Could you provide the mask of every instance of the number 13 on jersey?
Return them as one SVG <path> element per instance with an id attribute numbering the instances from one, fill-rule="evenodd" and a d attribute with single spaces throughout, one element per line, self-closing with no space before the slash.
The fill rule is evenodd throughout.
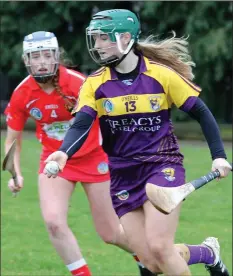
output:
<path id="1" fill-rule="evenodd" d="M 131 112 L 136 110 L 136 101 L 127 101 L 129 102 L 125 102 L 126 112 Z"/>

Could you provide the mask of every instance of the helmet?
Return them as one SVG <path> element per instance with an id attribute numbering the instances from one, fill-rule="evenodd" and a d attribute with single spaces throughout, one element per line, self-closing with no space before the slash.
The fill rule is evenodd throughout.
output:
<path id="1" fill-rule="evenodd" d="M 99 12 L 93 15 L 89 25 L 86 30 L 87 47 L 90 55 L 95 62 L 100 65 L 109 65 L 113 63 L 115 64 L 119 64 L 132 48 L 134 44 L 138 41 L 140 32 L 140 23 L 136 15 L 132 12 L 128 10 L 122 9 L 115 9 L 113 10 L 107 10 Z M 95 42 L 92 36 L 97 34 L 107 34 L 112 42 L 116 44 L 119 50 L 123 56 L 120 58 L 114 55 L 106 59 L 102 59 L 95 48 Z M 123 50 L 121 46 L 120 35 L 127 32 L 131 34 L 131 39 L 128 45 L 127 49 Z"/>
<path id="2" fill-rule="evenodd" d="M 23 43 L 23 57 L 26 67 L 28 71 L 34 78 L 37 82 L 44 83 L 51 79 L 56 75 L 59 65 L 59 47 L 58 42 L 56 37 L 53 33 L 44 31 L 38 31 L 25 36 Z M 33 52 L 37 52 L 39 58 L 37 64 L 35 61 L 32 65 Z M 44 52 L 46 51 L 48 59 L 44 59 L 43 55 Z M 42 69 L 40 71 L 39 69 L 42 65 Z"/>

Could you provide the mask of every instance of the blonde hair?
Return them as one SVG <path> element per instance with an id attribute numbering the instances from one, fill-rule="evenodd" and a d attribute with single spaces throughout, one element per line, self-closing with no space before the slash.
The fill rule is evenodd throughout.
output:
<path id="1" fill-rule="evenodd" d="M 65 103 L 65 108 L 70 112 L 72 111 L 77 101 L 69 99 L 62 91 L 62 90 L 59 84 L 59 69 L 58 69 L 56 74 L 53 78 L 52 80 L 52 84 L 54 85 L 56 91 L 63 99 Z M 72 67 L 73 65 L 72 61 L 68 58 L 66 53 L 64 49 L 62 48 L 58 49 L 60 50 L 59 64 L 66 67 Z"/>
<path id="2" fill-rule="evenodd" d="M 136 43 L 135 49 L 140 52 L 146 57 L 156 62 L 167 66 L 171 68 L 184 77 L 190 80 L 194 80 L 194 75 L 192 72 L 192 67 L 195 67 L 195 63 L 192 60 L 191 56 L 190 56 L 187 48 L 188 44 L 187 38 L 182 37 L 177 39 L 175 31 L 172 32 L 173 36 L 172 37 L 161 41 L 154 39 L 157 37 L 152 35 L 147 38 L 143 41 Z"/>

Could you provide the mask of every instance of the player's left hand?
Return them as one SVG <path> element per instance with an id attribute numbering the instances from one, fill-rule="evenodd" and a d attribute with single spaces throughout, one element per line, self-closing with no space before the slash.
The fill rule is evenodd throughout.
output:
<path id="1" fill-rule="evenodd" d="M 227 159 L 221 158 L 217 158 L 213 160 L 212 167 L 212 171 L 218 170 L 220 173 L 220 178 L 223 178 L 227 176 L 232 169 L 231 165 L 225 160 Z"/>

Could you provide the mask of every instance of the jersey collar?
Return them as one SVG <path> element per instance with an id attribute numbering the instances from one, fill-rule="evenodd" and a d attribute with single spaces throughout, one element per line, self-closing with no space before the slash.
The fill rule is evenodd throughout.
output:
<path id="1" fill-rule="evenodd" d="M 146 72 L 148 69 L 147 67 L 149 63 L 148 59 L 142 55 L 140 55 L 141 59 L 140 57 L 140 61 L 139 74 Z M 113 68 L 108 68 L 110 69 L 111 79 L 112 80 L 118 80 L 118 78 L 116 72 Z"/>

